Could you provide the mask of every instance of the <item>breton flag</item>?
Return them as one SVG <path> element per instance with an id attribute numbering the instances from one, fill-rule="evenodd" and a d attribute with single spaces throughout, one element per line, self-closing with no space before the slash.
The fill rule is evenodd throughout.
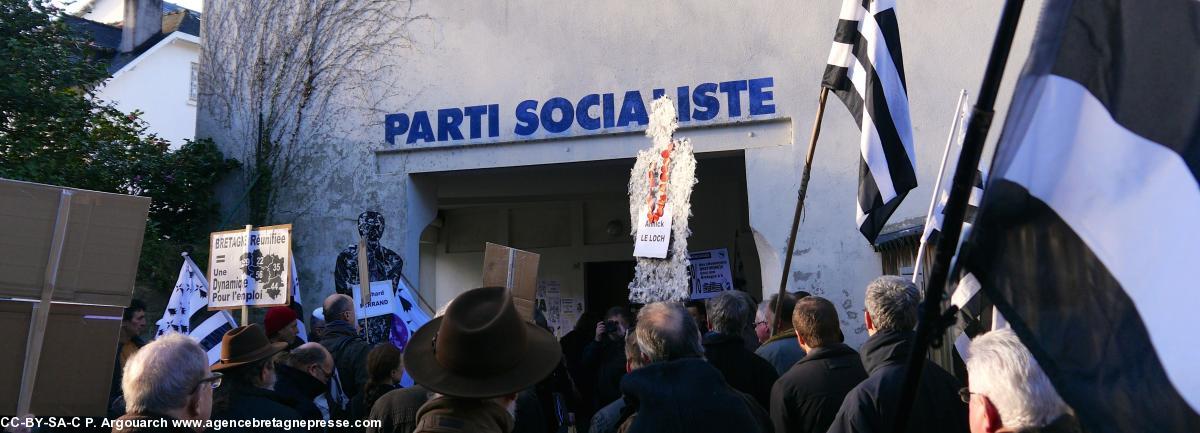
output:
<path id="1" fill-rule="evenodd" d="M 846 104 L 861 131 L 858 203 L 856 221 L 862 234 L 873 243 L 888 219 L 909 191 L 917 186 L 913 137 L 909 113 L 899 34 L 893 0 L 844 0 L 822 84 Z"/>
<path id="2" fill-rule="evenodd" d="M 1200 258 L 1200 130 L 1200 2 L 1193 0 L 1046 0 L 1028 62 L 1017 85 L 990 172 L 987 190 L 962 260 L 1032 353 L 1088 432 L 1200 432 L 1200 334 L 1189 321 L 1200 309 L 1195 272 Z"/>
<path id="3" fill-rule="evenodd" d="M 291 278 L 292 284 L 291 303 L 289 306 L 297 315 L 298 338 L 307 343 L 308 341 L 308 335 L 305 324 L 305 317 L 299 290 L 299 281 L 297 268 L 293 255 L 291 261 Z"/>
<path id="4" fill-rule="evenodd" d="M 158 329 L 155 337 L 171 332 L 177 332 L 187 334 L 198 342 L 207 353 L 210 364 L 214 364 L 220 359 L 221 341 L 224 334 L 237 326 L 232 316 L 225 310 L 211 312 L 207 310 L 208 300 L 208 289 L 205 272 L 201 271 L 191 258 L 185 253 L 182 267 L 163 316 L 156 324 Z"/>

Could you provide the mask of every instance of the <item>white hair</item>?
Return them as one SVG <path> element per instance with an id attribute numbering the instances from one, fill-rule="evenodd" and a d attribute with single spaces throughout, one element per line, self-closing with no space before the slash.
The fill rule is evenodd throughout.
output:
<path id="1" fill-rule="evenodd" d="M 910 281 L 901 277 L 892 275 L 886 275 L 877 278 L 866 287 L 865 306 L 870 316 L 875 329 L 882 331 L 891 330 L 912 330 L 917 324 L 917 311 L 921 296 L 915 285 Z"/>
<path id="2" fill-rule="evenodd" d="M 141 348 L 125 363 L 121 385 L 126 403 L 126 412 L 131 413 L 164 413 L 186 406 L 189 397 L 195 390 L 199 382 L 206 376 L 208 369 L 208 362 L 206 353 L 201 346 L 188 336 L 176 332 L 161 337 Z"/>
<path id="3" fill-rule="evenodd" d="M 1004 329 L 989 332 L 974 339 L 969 347 L 970 358 L 966 361 L 971 392 L 984 395 L 990 400 L 999 413 L 1003 427 L 1015 430 L 1046 426 L 1062 415 L 1070 412 L 1070 409 L 1060 397 L 1035 359 L 1012 330 Z"/>
<path id="4" fill-rule="evenodd" d="M 701 357 L 704 352 L 698 328 L 690 315 L 681 303 L 654 302 L 645 306 L 639 311 L 635 331 L 638 345 L 643 355 L 652 363 L 668 361 L 688 357 Z"/>

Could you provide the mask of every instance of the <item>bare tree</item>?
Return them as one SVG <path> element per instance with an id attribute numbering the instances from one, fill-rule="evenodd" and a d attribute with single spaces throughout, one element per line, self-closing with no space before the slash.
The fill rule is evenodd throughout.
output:
<path id="1" fill-rule="evenodd" d="M 242 149 L 240 157 L 246 168 L 241 175 L 249 198 L 249 218 L 251 224 L 264 224 L 281 217 L 277 201 L 285 195 L 291 203 L 311 203 L 287 209 L 289 220 L 307 212 L 314 200 L 308 200 L 308 194 L 323 191 L 332 178 L 326 171 L 353 155 L 340 145 L 347 129 L 360 126 L 346 124 L 347 119 L 363 119 L 362 112 L 379 112 L 379 105 L 398 93 L 398 70 L 404 52 L 414 47 L 413 24 L 430 19 L 427 15 L 414 13 L 412 1 L 378 0 L 219 0 L 208 2 L 202 23 L 203 51 L 200 62 L 201 106 L 229 143 L 219 143 L 227 149 Z"/>

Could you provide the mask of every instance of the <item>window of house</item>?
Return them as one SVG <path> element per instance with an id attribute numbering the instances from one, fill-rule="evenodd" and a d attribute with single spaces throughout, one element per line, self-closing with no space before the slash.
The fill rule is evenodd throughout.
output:
<path id="1" fill-rule="evenodd" d="M 198 98 L 198 63 L 192 61 L 191 65 L 190 82 L 189 102 L 196 102 Z"/>

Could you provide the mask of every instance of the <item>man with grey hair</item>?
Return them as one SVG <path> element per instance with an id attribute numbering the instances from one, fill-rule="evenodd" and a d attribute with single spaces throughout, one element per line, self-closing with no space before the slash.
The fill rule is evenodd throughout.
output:
<path id="1" fill-rule="evenodd" d="M 898 276 L 882 276 L 871 282 L 866 289 L 864 322 L 870 336 L 861 348 L 863 363 L 869 377 L 856 386 L 846 395 L 829 429 L 828 433 L 859 432 L 889 432 L 895 427 L 891 424 L 895 418 L 915 333 L 913 329 L 917 324 L 917 311 L 921 296 L 913 282 Z M 932 362 L 926 360 L 910 415 L 907 431 L 934 433 L 967 433 L 967 408 L 957 395 L 960 384 L 954 377 Z"/>
<path id="2" fill-rule="evenodd" d="M 746 349 L 741 331 L 747 327 L 747 318 L 752 317 L 755 305 L 731 292 L 724 292 L 718 296 L 708 299 L 706 311 L 709 330 L 703 337 L 703 343 L 706 359 L 721 372 L 727 383 L 736 389 L 752 396 L 764 410 L 769 407 L 771 387 L 778 378 L 775 368 L 765 359 Z"/>
<path id="3" fill-rule="evenodd" d="M 971 433 L 1017 432 L 1024 433 L 1042 432 L 1047 433 L 1078 433 L 1080 428 L 1070 409 L 1060 397 L 1041 368 L 1013 331 L 1004 329 L 989 332 L 974 339 L 970 346 L 970 356 L 966 362 L 971 388 L 963 388 L 960 393 L 964 401 L 969 401 L 969 421 Z"/>
<path id="4" fill-rule="evenodd" d="M 622 413 L 626 418 L 636 414 L 625 431 L 633 433 L 648 432 L 679 433 L 736 432 L 770 432 L 770 426 L 764 410 L 749 396 L 730 387 L 718 370 L 704 360 L 700 334 L 692 318 L 682 304 L 657 302 L 646 305 L 639 311 L 635 334 L 643 366 L 627 374 L 621 382 L 626 408 Z"/>
<path id="5" fill-rule="evenodd" d="M 208 420 L 211 416 L 213 389 L 221 384 L 221 374 L 210 372 L 206 352 L 192 339 L 182 334 L 174 333 L 163 336 L 143 347 L 125 363 L 121 385 L 124 394 L 127 413 L 118 419 L 120 423 L 115 423 L 113 431 L 127 432 L 152 431 L 190 432 L 188 428 L 172 425 L 173 420 Z M 148 428 L 124 427 L 132 423 L 149 425 L 149 421 L 163 423 L 161 427 Z M 195 431 L 203 431 L 203 426 Z"/>

